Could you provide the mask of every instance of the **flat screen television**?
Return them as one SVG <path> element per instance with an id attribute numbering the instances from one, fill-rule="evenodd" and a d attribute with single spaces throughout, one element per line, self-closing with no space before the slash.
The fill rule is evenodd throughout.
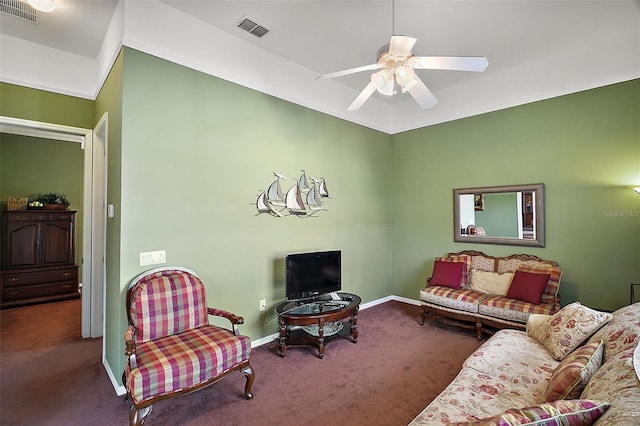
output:
<path id="1" fill-rule="evenodd" d="M 308 253 L 290 254 L 286 256 L 285 292 L 287 300 L 295 300 L 312 298 L 312 297 L 341 290 L 341 250 Z"/>

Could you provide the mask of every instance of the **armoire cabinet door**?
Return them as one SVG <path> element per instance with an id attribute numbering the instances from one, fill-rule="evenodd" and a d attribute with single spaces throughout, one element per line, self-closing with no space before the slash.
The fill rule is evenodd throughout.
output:
<path id="1" fill-rule="evenodd" d="M 72 249 L 73 245 L 73 235 L 71 222 L 43 222 L 41 225 L 41 235 L 40 239 L 42 260 L 42 266 L 50 266 L 64 264 L 74 264 Z"/>
<path id="2" fill-rule="evenodd" d="M 5 262 L 4 269 L 9 269 L 19 267 L 27 267 L 36 266 L 40 264 L 39 247 L 39 236 L 40 222 L 17 222 L 9 222 L 6 229 Z"/>

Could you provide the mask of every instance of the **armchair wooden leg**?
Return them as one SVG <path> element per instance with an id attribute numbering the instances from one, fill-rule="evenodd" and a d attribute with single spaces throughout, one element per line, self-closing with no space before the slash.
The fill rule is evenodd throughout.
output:
<path id="1" fill-rule="evenodd" d="M 250 364 L 246 366 L 241 369 L 240 370 L 244 376 L 245 375 L 246 379 L 245 392 L 245 397 L 248 401 L 249 400 L 253 398 L 251 391 L 252 386 L 255 379 L 255 373 Z"/>
<path id="2" fill-rule="evenodd" d="M 143 425 L 147 417 L 152 411 L 152 405 L 147 406 L 139 409 L 132 405 L 130 409 L 129 422 L 130 426 L 139 426 Z"/>
<path id="3" fill-rule="evenodd" d="M 122 383 L 125 387 L 126 389 L 126 371 L 123 371 L 122 376 Z M 128 390 L 125 394 L 124 399 L 124 401 L 128 401 L 129 397 L 129 393 Z"/>

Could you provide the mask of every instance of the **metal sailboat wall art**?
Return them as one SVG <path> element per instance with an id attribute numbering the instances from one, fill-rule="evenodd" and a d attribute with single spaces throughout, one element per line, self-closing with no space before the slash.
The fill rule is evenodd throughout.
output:
<path id="1" fill-rule="evenodd" d="M 264 213 L 270 214 L 275 217 L 293 216 L 300 217 L 310 217 L 316 213 L 323 210 L 328 210 L 324 207 L 322 199 L 326 198 L 330 198 L 325 179 L 310 177 L 311 183 L 310 185 L 305 170 L 301 170 L 302 173 L 299 178 L 293 180 L 297 181 L 284 194 L 282 190 L 281 181 L 287 180 L 286 176 L 278 172 L 272 172 L 276 179 L 271 183 L 266 191 L 261 190 L 256 201 L 257 215 Z"/>

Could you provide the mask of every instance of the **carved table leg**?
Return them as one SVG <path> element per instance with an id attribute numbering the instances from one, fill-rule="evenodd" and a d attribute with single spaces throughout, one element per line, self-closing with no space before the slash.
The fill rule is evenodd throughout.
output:
<path id="1" fill-rule="evenodd" d="M 321 360 L 323 358 L 325 350 L 324 341 L 324 334 L 325 322 L 324 318 L 320 318 L 318 324 L 318 352 L 319 350 L 318 356 Z"/>
<path id="2" fill-rule="evenodd" d="M 353 343 L 357 343 L 358 335 L 357 323 L 358 315 L 358 310 L 356 310 L 349 320 L 351 329 L 352 341 Z"/>
<path id="3" fill-rule="evenodd" d="M 279 353 L 280 357 L 284 357 L 286 349 L 287 332 L 288 332 L 287 326 L 282 318 L 279 320 L 280 326 L 279 348 Z"/>

